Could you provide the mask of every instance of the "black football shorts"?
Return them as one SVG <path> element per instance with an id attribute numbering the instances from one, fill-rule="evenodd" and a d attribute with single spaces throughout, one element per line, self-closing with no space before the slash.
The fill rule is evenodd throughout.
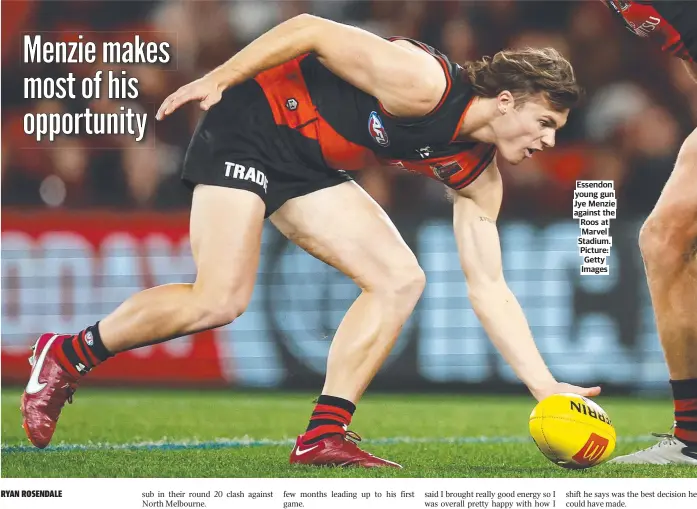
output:
<path id="1" fill-rule="evenodd" d="M 277 210 L 288 200 L 352 180 L 347 173 L 312 163 L 315 158 L 304 158 L 302 154 L 314 140 L 309 140 L 290 128 L 276 124 L 272 111 L 259 84 L 251 80 L 224 91 L 221 101 L 204 114 L 196 129 L 185 156 L 182 179 L 185 184 L 192 189 L 198 184 L 204 184 L 246 190 L 257 194 L 266 204 L 266 218 Z M 302 149 L 298 150 L 295 144 L 302 144 Z"/>

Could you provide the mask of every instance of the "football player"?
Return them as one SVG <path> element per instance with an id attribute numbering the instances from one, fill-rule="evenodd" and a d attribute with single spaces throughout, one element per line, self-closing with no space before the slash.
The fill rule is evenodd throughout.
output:
<path id="1" fill-rule="evenodd" d="M 351 277 L 363 291 L 342 320 L 331 343 L 324 386 L 305 433 L 299 436 L 289 458 L 291 463 L 372 467 L 400 465 L 364 452 L 357 445 L 358 436 L 347 430 L 359 400 L 390 351 L 425 286 L 425 276 L 416 259 L 384 211 L 353 181 L 349 172 L 380 163 L 414 171 L 446 184 L 454 201 L 454 231 L 472 305 L 493 343 L 538 400 L 561 391 L 593 396 L 601 392 L 599 387 L 583 388 L 556 381 L 536 347 L 523 311 L 504 280 L 496 221 L 502 200 L 502 183 L 494 154 L 514 164 L 555 145 L 555 136 L 580 96 L 571 64 L 552 48 L 501 51 L 492 58 L 458 65 L 434 48 L 408 38 L 383 39 L 363 30 L 304 14 L 273 28 L 209 74 L 179 89 L 164 101 L 157 114 L 160 120 L 188 101 L 198 101 L 206 113 L 197 128 L 186 155 L 182 178 L 193 190 L 189 238 L 198 272 L 195 283 L 159 286 L 134 295 L 103 320 L 75 334 L 45 334 L 36 342 L 31 377 L 21 400 L 25 431 L 36 447 L 48 446 L 64 403 L 70 400 L 81 378 L 100 363 L 117 353 L 227 324 L 243 313 L 250 299 L 258 264 L 263 222 L 266 217 L 295 244 Z"/>
<path id="2" fill-rule="evenodd" d="M 687 137 L 680 150 L 674 169 L 655 207 L 643 225 L 639 239 L 660 340 L 668 366 L 674 402 L 674 433 L 657 435 L 661 440 L 652 447 L 612 460 L 618 463 L 687 464 L 697 466 L 697 129 Z M 687 71 L 697 82 L 697 1 L 642 1 L 604 0 L 616 16 L 635 34 L 659 44 L 663 51 L 683 60 Z"/>

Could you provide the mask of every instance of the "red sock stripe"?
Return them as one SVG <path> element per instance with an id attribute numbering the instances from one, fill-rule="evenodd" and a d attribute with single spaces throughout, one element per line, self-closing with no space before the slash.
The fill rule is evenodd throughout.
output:
<path id="1" fill-rule="evenodd" d="M 310 419 L 311 421 L 316 420 L 325 420 L 327 419 L 337 421 L 343 424 L 348 425 L 350 422 L 346 420 L 341 416 L 334 413 L 320 413 L 314 412 Z"/>
<path id="2" fill-rule="evenodd" d="M 322 413 L 326 412 L 330 413 L 335 414 L 343 418 L 346 422 L 346 424 L 350 424 L 352 416 L 351 413 L 341 408 L 330 405 L 317 404 L 314 410 L 315 413 Z"/>
<path id="3" fill-rule="evenodd" d="M 60 365 L 73 376 L 77 379 L 80 375 L 70 361 L 68 360 L 63 351 L 61 347 L 55 347 L 53 352 L 57 359 Z"/>
<path id="4" fill-rule="evenodd" d="M 75 339 L 72 340 L 73 343 L 73 347 L 76 354 L 81 363 L 88 367 L 90 366 L 89 362 L 88 362 L 82 349 Z"/>
<path id="5" fill-rule="evenodd" d="M 305 432 L 302 438 L 303 442 L 307 442 L 325 434 L 338 434 L 345 435 L 345 431 L 344 428 L 338 425 L 323 425 L 313 429 Z"/>
<path id="6" fill-rule="evenodd" d="M 697 398 L 691 398 L 693 399 L 674 400 L 675 410 L 676 412 L 697 411 Z"/>
<path id="7" fill-rule="evenodd" d="M 94 365 L 89 354 L 89 349 L 84 341 L 84 331 L 74 337 L 72 341 L 73 347 L 76 352 L 87 368 L 91 369 Z"/>
<path id="8" fill-rule="evenodd" d="M 682 441 L 687 442 L 697 443 L 697 430 L 686 430 L 677 426 L 674 430 L 674 436 Z"/>
<path id="9" fill-rule="evenodd" d="M 675 418 L 676 422 L 697 422 L 697 415 L 692 415 L 688 416 L 676 416 Z"/>
<path id="10" fill-rule="evenodd" d="M 94 367 L 100 364 L 102 361 L 96 357 L 96 356 L 85 340 L 86 330 L 84 330 L 72 339 L 74 349 L 84 364 L 90 368 Z M 88 363 L 83 362 L 87 359 Z"/>
<path id="11" fill-rule="evenodd" d="M 84 341 L 84 332 L 83 334 L 83 346 L 93 366 L 96 366 L 102 362 L 96 357 L 94 353 Z"/>
<path id="12" fill-rule="evenodd" d="M 102 362 L 96 358 L 93 353 L 90 349 L 87 349 L 88 355 L 92 363 L 93 367 L 96 366 Z"/>

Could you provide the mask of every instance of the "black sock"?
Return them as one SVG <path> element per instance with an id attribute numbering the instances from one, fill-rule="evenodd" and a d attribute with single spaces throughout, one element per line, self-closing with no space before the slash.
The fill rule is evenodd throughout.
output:
<path id="1" fill-rule="evenodd" d="M 325 395 L 321 395 L 318 400 L 309 422 L 306 432 L 303 437 L 304 442 L 310 444 L 316 442 L 334 434 L 339 434 L 344 435 L 347 427 L 350 423 L 356 407 L 352 402 L 341 398 Z"/>
<path id="2" fill-rule="evenodd" d="M 684 380 L 670 380 L 673 394 L 675 413 L 675 423 L 674 436 L 686 444 L 692 446 L 697 446 L 697 379 L 688 379 Z"/>
<path id="3" fill-rule="evenodd" d="M 103 343 L 98 329 L 99 321 L 96 324 L 87 328 L 74 336 L 70 339 L 63 340 L 62 349 L 65 358 L 79 375 L 85 375 L 92 369 L 109 358 L 113 356 L 106 348 Z"/>

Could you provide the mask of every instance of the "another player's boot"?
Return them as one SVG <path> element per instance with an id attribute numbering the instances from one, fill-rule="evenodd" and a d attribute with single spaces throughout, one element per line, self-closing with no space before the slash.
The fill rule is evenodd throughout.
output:
<path id="1" fill-rule="evenodd" d="M 654 436 L 663 439 L 656 444 L 648 448 L 626 455 L 617 457 L 608 462 L 615 464 L 680 464 L 697 466 L 697 446 L 689 446 L 684 443 L 671 434 L 653 434 Z"/>
<path id="2" fill-rule="evenodd" d="M 356 443 L 362 439 L 357 434 L 347 430 L 345 435 L 339 434 L 334 434 L 310 444 L 303 443 L 303 435 L 298 437 L 290 456 L 290 464 L 347 467 L 362 467 L 367 468 L 384 467 L 403 468 L 398 464 L 375 456 L 360 449 Z"/>
<path id="3" fill-rule="evenodd" d="M 33 353 L 29 360 L 32 369 L 29 381 L 21 398 L 21 410 L 23 417 L 23 427 L 31 443 L 39 448 L 45 448 L 50 442 L 62 409 L 66 402 L 72 403 L 72 397 L 77 388 L 79 379 L 61 366 L 58 360 L 57 355 L 61 348 L 63 341 L 74 337 L 68 334 L 64 335 L 48 333 L 42 335 L 32 348 Z"/>

